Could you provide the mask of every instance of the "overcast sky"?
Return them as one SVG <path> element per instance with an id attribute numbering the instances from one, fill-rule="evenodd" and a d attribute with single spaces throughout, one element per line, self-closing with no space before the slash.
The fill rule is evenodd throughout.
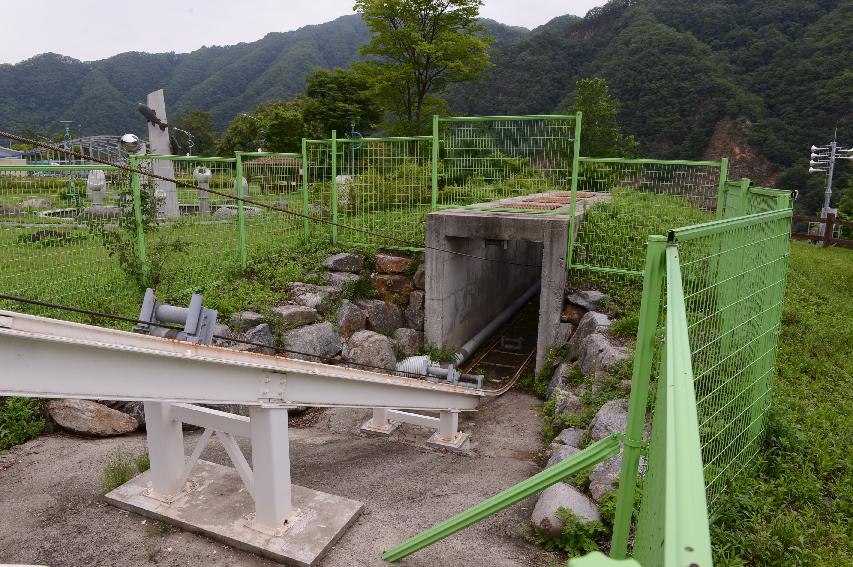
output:
<path id="1" fill-rule="evenodd" d="M 126 2 L 118 0 L 86 0 L 35 2 L 5 0 L 0 8 L 0 63 L 16 63 L 40 53 L 55 52 L 85 61 L 101 59 L 126 51 L 167 52 L 188 52 L 206 45 L 227 45 L 258 40 L 269 32 L 294 30 L 305 25 L 322 23 L 352 12 L 353 0 L 147 0 L 140 2 Z M 508 24 L 534 28 L 557 16 L 569 13 L 582 16 L 592 7 L 603 4 L 606 0 L 486 0 L 480 15 Z"/>

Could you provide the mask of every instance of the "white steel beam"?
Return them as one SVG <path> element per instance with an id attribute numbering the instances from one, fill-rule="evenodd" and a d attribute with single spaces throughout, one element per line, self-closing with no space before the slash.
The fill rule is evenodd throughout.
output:
<path id="1" fill-rule="evenodd" d="M 174 419 L 171 404 L 166 403 L 146 401 L 144 405 L 146 420 L 146 430 L 149 453 L 153 496 L 163 500 L 181 491 L 185 462 L 182 427 L 181 422 Z"/>
<path id="2" fill-rule="evenodd" d="M 178 403 L 172 405 L 172 418 L 195 426 L 224 432 L 246 438 L 251 436 L 250 418 L 248 417 L 191 404 Z"/>
<path id="3" fill-rule="evenodd" d="M 252 405 L 268 404 L 381 408 L 403 408 L 421 410 L 474 410 L 484 394 L 482 390 L 407 378 L 324 364 L 195 344 L 4 311 L 0 311 L 0 395 L 16 395 L 36 397 L 105 399 Z"/>

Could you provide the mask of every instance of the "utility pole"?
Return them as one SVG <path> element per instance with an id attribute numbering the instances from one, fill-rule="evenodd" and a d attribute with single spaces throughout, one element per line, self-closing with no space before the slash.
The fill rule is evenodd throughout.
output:
<path id="1" fill-rule="evenodd" d="M 837 141 L 837 127 L 832 142 L 823 146 L 818 146 L 812 145 L 811 148 L 809 173 L 824 173 L 827 179 L 823 205 L 821 211 L 821 219 L 825 219 L 830 211 L 834 212 L 830 205 L 832 190 L 832 185 L 835 162 L 839 159 L 853 159 L 853 148 L 847 149 L 839 149 Z M 825 230 L 822 222 L 821 227 L 821 234 Z"/>

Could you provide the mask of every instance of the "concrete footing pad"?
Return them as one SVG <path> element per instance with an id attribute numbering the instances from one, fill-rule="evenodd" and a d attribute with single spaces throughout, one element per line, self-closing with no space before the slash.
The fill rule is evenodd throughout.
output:
<path id="1" fill-rule="evenodd" d="M 461 432 L 458 432 L 452 439 L 448 440 L 444 438 L 436 431 L 427 441 L 427 445 L 434 448 L 445 449 L 453 452 L 466 453 L 470 447 L 470 434 Z"/>
<path id="2" fill-rule="evenodd" d="M 384 425 L 375 425 L 372 420 L 369 420 L 361 426 L 360 431 L 364 433 L 376 435 L 386 436 L 390 435 L 400 427 L 400 422 L 391 421 Z"/>
<path id="3" fill-rule="evenodd" d="M 148 473 L 144 473 L 105 495 L 106 501 L 120 508 L 153 518 L 162 520 L 187 530 L 199 533 L 228 544 L 287 564 L 307 567 L 316 565 L 360 514 L 364 505 L 360 502 L 298 486 L 292 484 L 292 501 L 294 512 L 281 535 L 274 535 L 252 527 L 254 514 L 254 502 L 235 469 L 205 461 L 198 460 L 185 490 L 168 502 L 150 496 Z"/>

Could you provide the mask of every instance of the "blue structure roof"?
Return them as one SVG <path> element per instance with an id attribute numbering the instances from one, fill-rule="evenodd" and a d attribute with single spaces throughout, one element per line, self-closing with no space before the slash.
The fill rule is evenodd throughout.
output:
<path id="1" fill-rule="evenodd" d="M 22 158 L 23 152 L 18 151 L 7 148 L 0 147 L 0 158 Z"/>

